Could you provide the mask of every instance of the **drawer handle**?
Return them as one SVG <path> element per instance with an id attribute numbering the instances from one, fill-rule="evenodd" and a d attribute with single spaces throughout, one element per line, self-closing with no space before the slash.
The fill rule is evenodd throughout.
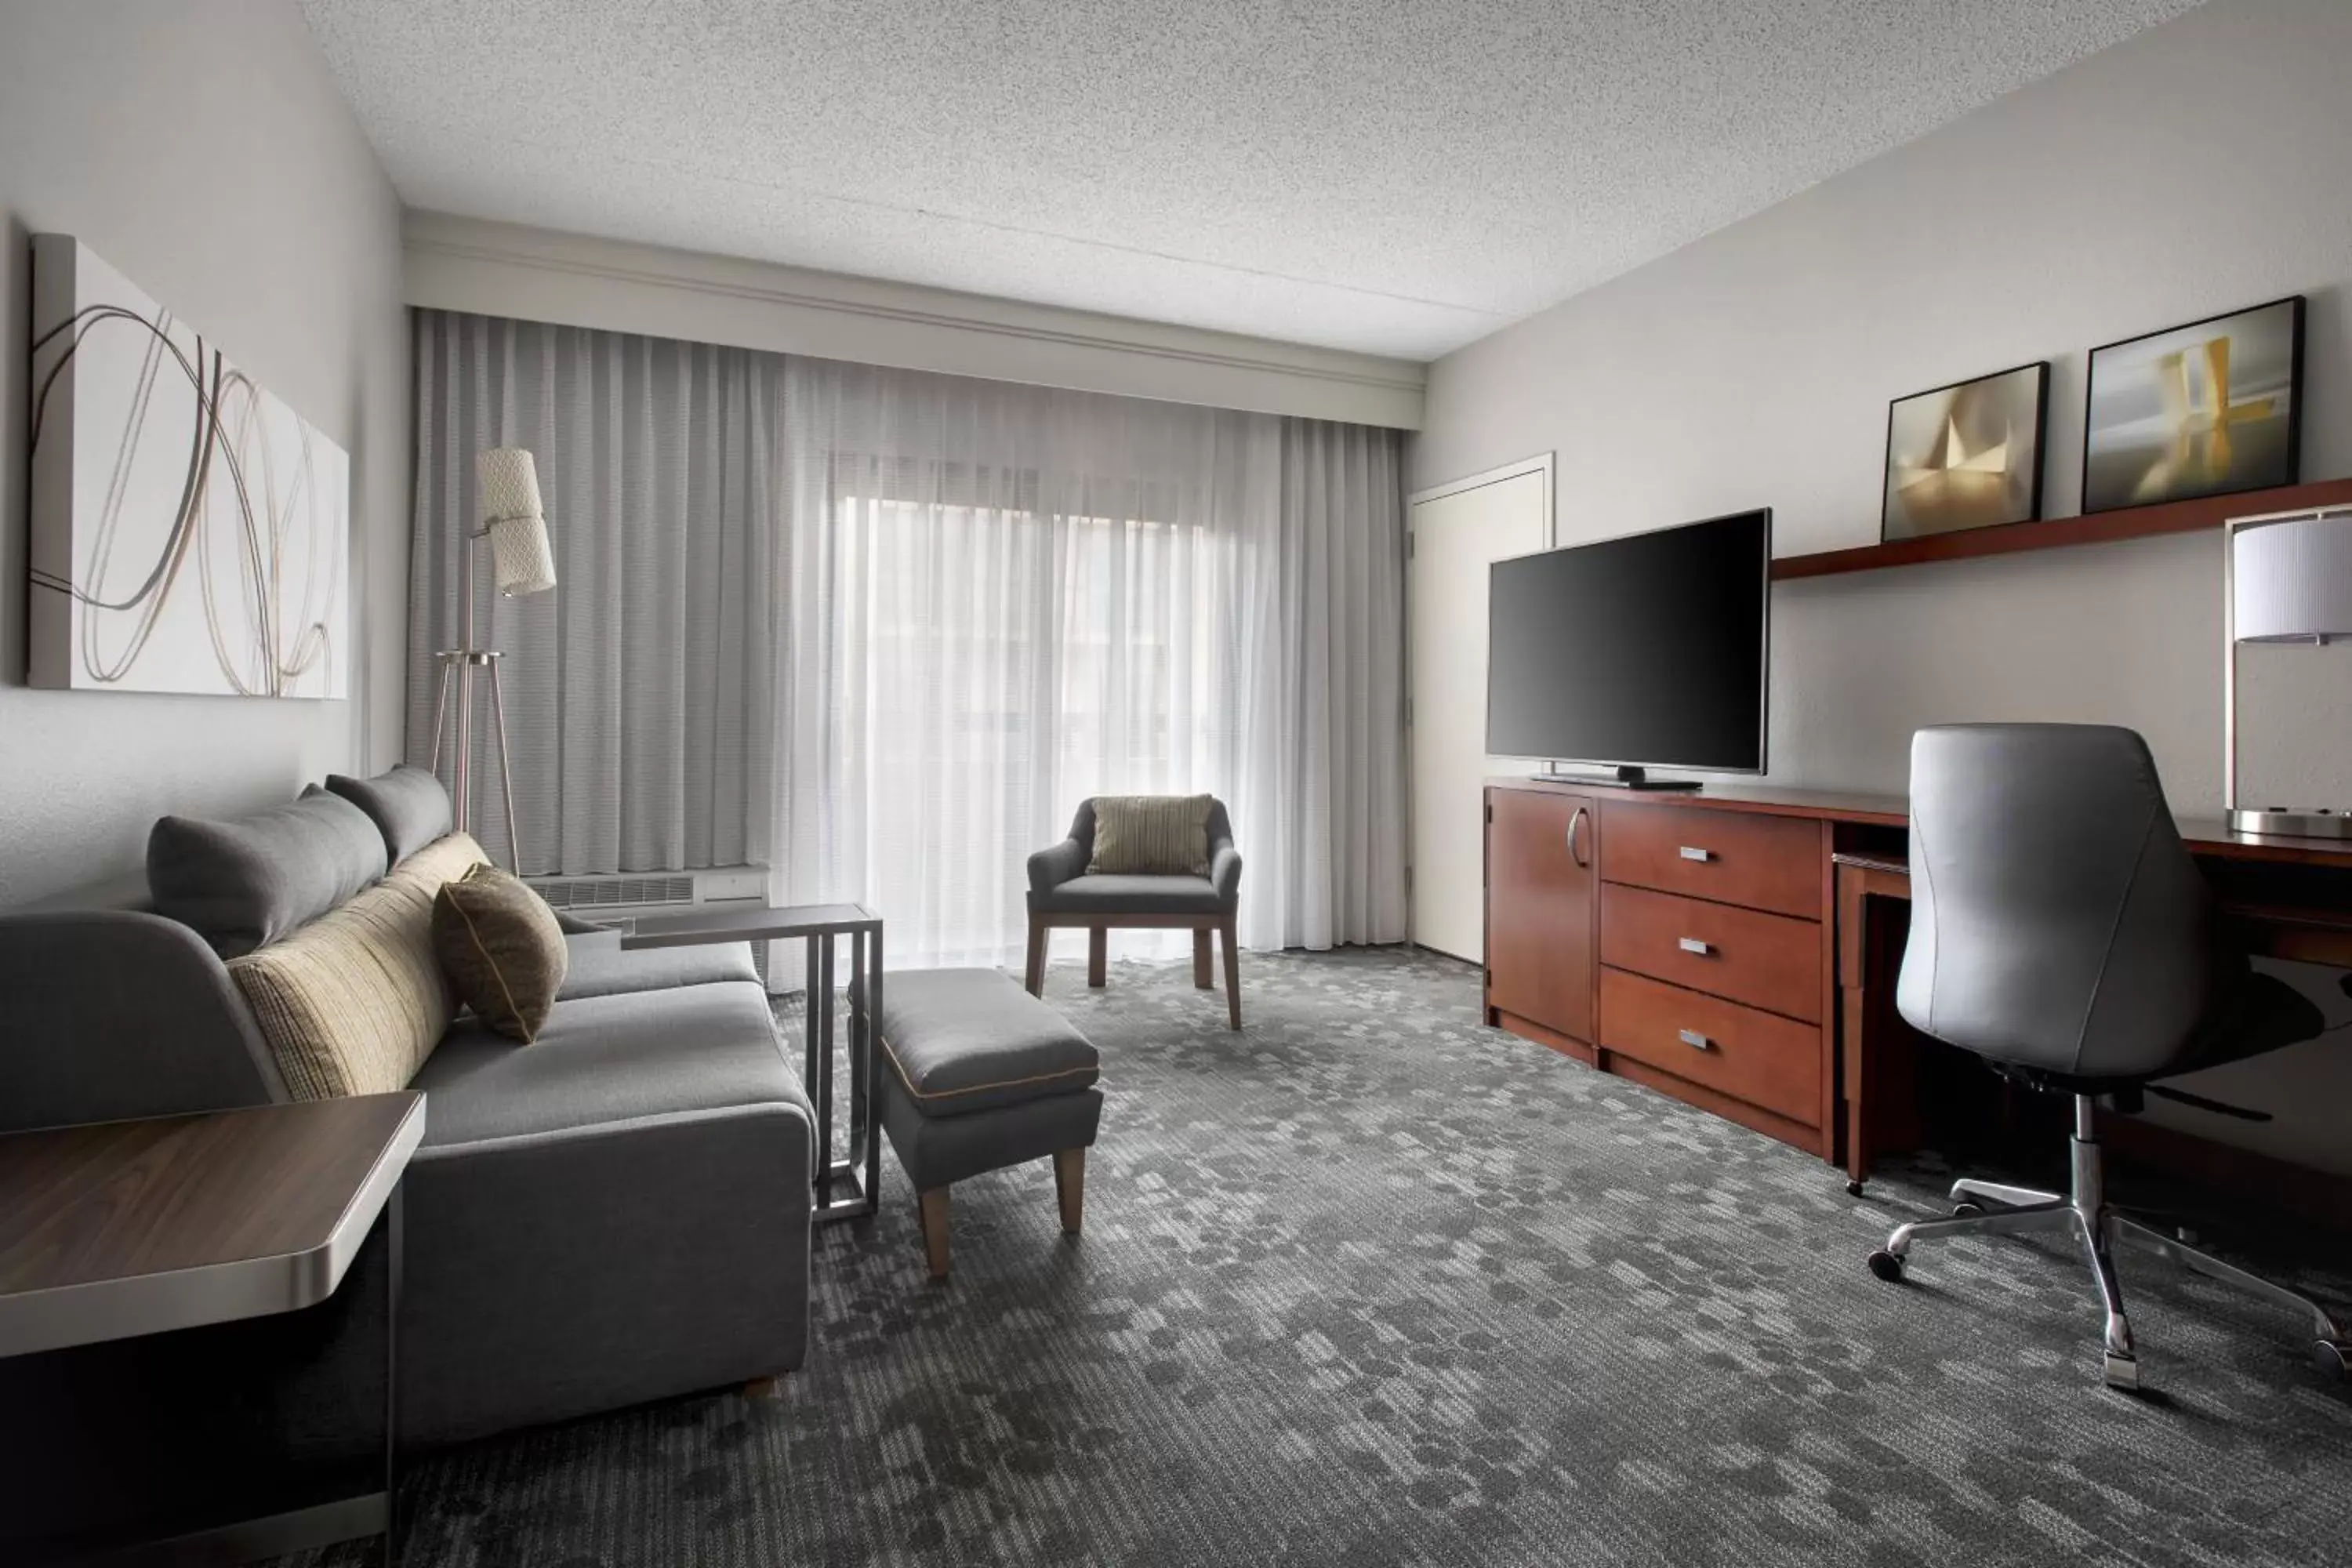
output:
<path id="1" fill-rule="evenodd" d="M 1678 1030 L 1678 1037 L 1683 1043 L 1700 1050 L 1706 1050 L 1712 1048 L 1712 1043 L 1707 1037 L 1697 1031 L 1687 1028 Z"/>
<path id="2" fill-rule="evenodd" d="M 1678 945 L 1682 951 L 1700 956 L 1709 956 L 1715 952 L 1714 948 L 1704 941 L 1690 937 L 1678 938 Z"/>
<path id="3" fill-rule="evenodd" d="M 1712 851 L 1703 847 L 1691 846 L 1680 846 L 1679 850 L 1680 858 L 1688 860 L 1702 862 L 1712 861 L 1715 858 Z"/>

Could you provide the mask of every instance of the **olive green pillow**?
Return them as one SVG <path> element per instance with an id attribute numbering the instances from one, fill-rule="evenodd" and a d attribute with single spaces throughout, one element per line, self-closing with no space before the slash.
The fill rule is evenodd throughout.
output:
<path id="1" fill-rule="evenodd" d="M 435 897 L 432 923 L 435 954 L 457 994 L 492 1030 L 527 1043 L 534 1041 L 549 1015 L 568 970 L 568 949 L 554 912 L 535 891 L 513 875 L 488 864 L 477 864 L 461 878 L 445 883 Z"/>
<path id="2" fill-rule="evenodd" d="M 1094 799 L 1096 823 L 1089 874 L 1209 875 L 1207 825 L 1214 803 L 1211 795 L 1186 796 L 1100 796 Z"/>

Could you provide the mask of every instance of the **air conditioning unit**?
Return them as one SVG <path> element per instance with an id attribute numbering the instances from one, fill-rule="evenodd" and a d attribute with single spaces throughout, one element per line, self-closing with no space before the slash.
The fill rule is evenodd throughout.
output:
<path id="1" fill-rule="evenodd" d="M 569 876 L 552 875 L 524 878 L 552 908 L 587 921 L 624 927 L 633 917 L 680 913 L 702 907 L 761 903 L 767 898 L 768 872 L 764 867 L 743 866 L 685 871 Z M 764 984 L 768 977 L 768 942 L 752 943 L 753 959 Z"/>

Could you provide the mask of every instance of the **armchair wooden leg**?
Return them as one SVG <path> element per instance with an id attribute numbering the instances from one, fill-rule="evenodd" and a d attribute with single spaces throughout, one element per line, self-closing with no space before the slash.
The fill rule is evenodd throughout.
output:
<path id="1" fill-rule="evenodd" d="M 1053 1157 L 1062 1227 L 1066 1234 L 1075 1236 L 1080 1234 L 1083 1215 L 1084 1186 L 1087 1150 L 1083 1146 L 1055 1152 Z"/>
<path id="2" fill-rule="evenodd" d="M 1047 947 L 1051 930 L 1039 919 L 1033 915 L 1029 925 L 1025 982 L 1025 987 L 1032 995 L 1042 997 Z"/>
<path id="3" fill-rule="evenodd" d="M 1222 940 L 1225 983 L 1229 1010 L 1229 1026 L 1235 1031 L 1242 1027 L 1242 1017 L 1239 985 L 1236 929 L 1233 918 L 1228 916 L 1221 921 L 1219 929 Z"/>
<path id="4" fill-rule="evenodd" d="M 1193 931 L 1193 983 L 1197 989 L 1211 990 L 1214 985 L 1213 957 L 1213 931 L 1202 926 Z"/>
<path id="5" fill-rule="evenodd" d="M 770 1375 L 749 1380 L 743 1384 L 741 1392 L 744 1397 L 751 1400 L 772 1400 L 782 1397 L 782 1381 L 779 1375 Z"/>
<path id="6" fill-rule="evenodd" d="M 1107 929 L 1099 924 L 1088 928 L 1088 985 L 1093 988 L 1103 988 L 1107 983 Z"/>
<path id="7" fill-rule="evenodd" d="M 949 1229 L 950 1204 L 950 1188 L 943 1186 L 922 1192 L 919 1197 L 920 1226 L 931 1277 L 935 1282 L 948 1279 L 950 1264 Z"/>

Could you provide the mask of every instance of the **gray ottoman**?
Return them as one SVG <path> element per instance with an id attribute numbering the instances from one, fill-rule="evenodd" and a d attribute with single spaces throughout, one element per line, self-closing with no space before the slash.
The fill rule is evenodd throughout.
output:
<path id="1" fill-rule="evenodd" d="M 1075 1237 L 1081 1227 L 1085 1156 L 1097 1136 L 1101 1109 L 1098 1052 L 1069 1022 L 998 970 L 970 968 L 889 973 L 877 1031 L 885 1063 L 880 1077 L 882 1122 L 897 1156 L 919 1195 L 921 1226 L 932 1276 L 944 1280 L 949 1271 L 949 1187 L 967 1176 L 1052 1156 L 1064 1231 Z"/>

